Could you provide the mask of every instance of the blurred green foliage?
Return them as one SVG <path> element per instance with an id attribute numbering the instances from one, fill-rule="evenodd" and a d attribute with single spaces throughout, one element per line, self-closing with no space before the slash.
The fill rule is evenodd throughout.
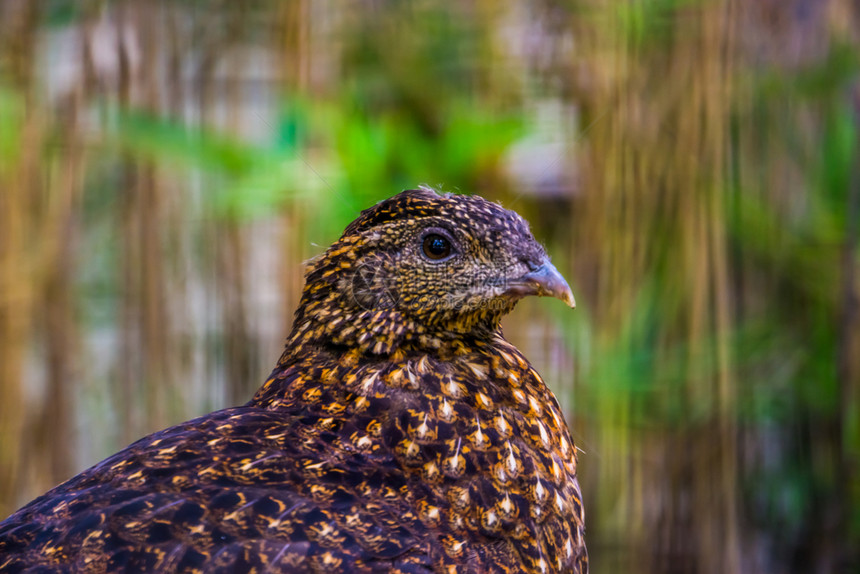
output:
<path id="1" fill-rule="evenodd" d="M 23 115 L 23 101 L 15 91 L 4 87 L 0 83 L 0 162 L 4 163 L 3 168 L 7 168 L 15 162 L 20 148 L 20 143 L 22 139 L 21 130 Z"/>

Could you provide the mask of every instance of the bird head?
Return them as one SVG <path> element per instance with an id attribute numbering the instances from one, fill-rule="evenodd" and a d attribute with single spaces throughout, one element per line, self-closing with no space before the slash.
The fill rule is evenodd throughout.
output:
<path id="1" fill-rule="evenodd" d="M 438 194 L 429 187 L 405 191 L 364 211 L 323 255 L 311 262 L 294 329 L 294 339 L 358 347 L 382 355 L 403 344 L 437 347 L 444 341 L 467 335 L 491 334 L 497 330 L 501 317 L 512 310 L 518 300 L 529 295 L 558 297 L 571 307 L 576 306 L 569 286 L 550 261 L 543 247 L 535 240 L 526 221 L 516 213 L 477 196 Z"/>

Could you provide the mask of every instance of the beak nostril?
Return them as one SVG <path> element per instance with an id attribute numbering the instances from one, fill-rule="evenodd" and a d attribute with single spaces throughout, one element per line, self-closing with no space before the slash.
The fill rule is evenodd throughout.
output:
<path id="1" fill-rule="evenodd" d="M 537 262 L 532 259 L 524 257 L 521 257 L 519 260 L 527 266 L 530 272 L 536 271 L 542 264 L 542 262 Z"/>

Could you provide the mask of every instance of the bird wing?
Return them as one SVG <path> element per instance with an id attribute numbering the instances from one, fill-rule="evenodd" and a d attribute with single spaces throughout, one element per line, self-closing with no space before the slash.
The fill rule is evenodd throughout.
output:
<path id="1" fill-rule="evenodd" d="M 339 443 L 339 433 L 313 431 L 319 417 L 268 411 L 250 406 L 220 411 L 150 435 L 31 502 L 0 525 L 0 570 L 26 564 L 68 564 L 89 570 L 188 571 L 205 566 L 209 569 L 308 572 L 326 570 L 342 572 L 386 571 L 427 572 L 430 567 L 429 551 L 419 543 L 420 523 L 397 489 L 405 483 L 391 456 L 360 453 Z"/>

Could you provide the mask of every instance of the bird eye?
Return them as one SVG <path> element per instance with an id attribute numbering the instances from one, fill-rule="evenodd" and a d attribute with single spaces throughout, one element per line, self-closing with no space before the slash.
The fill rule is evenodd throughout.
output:
<path id="1" fill-rule="evenodd" d="M 429 234 L 424 238 L 422 247 L 424 255 L 431 260 L 440 260 L 449 256 L 453 250 L 449 239 L 439 234 Z"/>

